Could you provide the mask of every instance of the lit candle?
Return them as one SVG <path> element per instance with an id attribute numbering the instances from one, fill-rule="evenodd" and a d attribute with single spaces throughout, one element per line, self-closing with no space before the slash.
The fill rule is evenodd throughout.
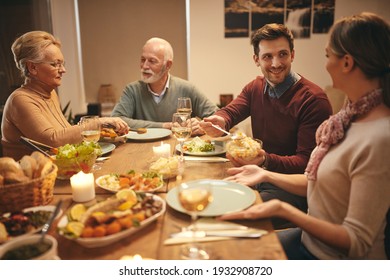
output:
<path id="1" fill-rule="evenodd" d="M 72 191 L 72 197 L 75 202 L 84 202 L 89 201 L 95 198 L 95 191 L 94 178 L 93 173 L 87 173 L 87 174 L 81 171 L 80 172 L 72 176 L 70 179 Z"/>
<path id="2" fill-rule="evenodd" d="M 164 144 L 162 141 L 161 144 L 162 145 L 153 147 L 153 151 L 155 156 L 158 158 L 162 157 L 166 158 L 170 157 L 171 149 L 171 148 L 170 144 Z"/>

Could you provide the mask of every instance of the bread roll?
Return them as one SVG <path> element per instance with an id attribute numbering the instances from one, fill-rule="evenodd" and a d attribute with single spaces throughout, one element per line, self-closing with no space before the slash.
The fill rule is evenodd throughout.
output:
<path id="1" fill-rule="evenodd" d="M 17 172 L 7 171 L 3 173 L 4 179 L 4 183 L 6 184 L 10 184 L 26 182 L 30 180 L 31 179 L 26 176 L 25 176 L 22 170 L 20 168 L 19 172 Z"/>
<path id="2" fill-rule="evenodd" d="M 34 178 L 34 174 L 36 169 L 37 169 L 37 164 L 36 160 L 33 157 L 26 155 L 22 157 L 22 158 L 19 162 L 20 165 L 25 175 L 31 179 Z"/>
<path id="3" fill-rule="evenodd" d="M 47 157 L 44 157 L 46 158 L 40 160 L 39 165 L 36 171 L 36 177 L 34 178 L 37 178 L 45 176 L 50 173 L 51 169 L 52 171 L 53 164 L 52 160 Z"/>
<path id="4" fill-rule="evenodd" d="M 3 174 L 4 172 L 8 172 L 8 171 L 17 173 L 21 171 L 22 171 L 20 166 L 13 158 L 7 157 L 3 157 L 1 158 L 0 159 L 0 173 Z"/>
<path id="5" fill-rule="evenodd" d="M 39 178 L 48 174 L 50 171 L 52 167 L 52 163 L 51 159 L 50 159 L 43 154 L 37 151 L 34 151 L 31 155 L 36 161 L 37 162 L 37 166 L 33 175 L 33 178 Z"/>

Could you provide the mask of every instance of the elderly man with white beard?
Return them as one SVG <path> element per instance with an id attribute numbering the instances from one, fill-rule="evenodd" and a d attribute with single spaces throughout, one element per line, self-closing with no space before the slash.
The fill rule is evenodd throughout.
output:
<path id="1" fill-rule="evenodd" d="M 213 103 L 193 85 L 187 81 L 172 75 L 169 72 L 173 64 L 173 49 L 169 42 L 160 38 L 152 38 L 147 41 L 143 47 L 140 61 L 141 79 L 129 84 L 124 88 L 122 96 L 112 112 L 111 116 L 121 117 L 131 128 L 165 128 L 170 129 L 171 125 L 172 115 L 177 111 L 177 102 L 179 97 L 187 97 L 191 99 L 192 107 L 192 135 L 200 135 L 204 134 L 203 130 L 199 128 L 199 120 L 212 115 L 219 108 Z"/>

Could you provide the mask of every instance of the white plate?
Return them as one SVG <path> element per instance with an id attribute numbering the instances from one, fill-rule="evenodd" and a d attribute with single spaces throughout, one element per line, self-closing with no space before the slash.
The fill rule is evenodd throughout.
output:
<path id="1" fill-rule="evenodd" d="M 41 206 L 31 207 L 23 209 L 24 214 L 25 213 L 30 212 L 43 211 L 54 212 L 56 206 L 52 205 L 43 205 L 45 206 Z M 43 226 L 36 228 L 24 234 L 23 234 L 16 236 L 10 236 L 8 240 L 3 243 L 5 243 L 6 242 L 29 235 L 39 232 L 42 228 Z M 55 219 L 59 218 L 62 214 L 63 213 L 61 209 L 60 209 Z M 5 217 L 10 215 L 10 213 L 6 213 L 2 215 L 5 216 Z M 1 242 L 0 245 L 3 244 Z"/>
<path id="2" fill-rule="evenodd" d="M 254 190 L 246 186 L 237 183 L 220 180 L 204 179 L 186 182 L 185 183 L 189 185 L 197 185 L 210 184 L 212 188 L 213 201 L 207 206 L 205 210 L 199 213 L 199 216 L 219 216 L 223 214 L 240 211 L 245 209 L 255 203 L 256 197 Z M 178 187 L 175 187 L 168 192 L 166 198 L 167 204 L 174 209 L 183 213 L 188 213 L 180 204 L 178 197 Z"/>
<path id="3" fill-rule="evenodd" d="M 154 221 L 165 212 L 166 208 L 166 202 L 161 198 L 153 194 L 153 198 L 157 201 L 159 201 L 162 203 L 162 207 L 161 211 L 146 219 L 140 222 L 140 226 L 136 227 L 132 227 L 128 229 L 118 232 L 118 233 L 102 237 L 86 238 L 81 238 L 72 239 L 81 245 L 85 247 L 90 248 L 102 247 L 111 244 L 131 235 L 137 232 L 149 224 Z M 65 227 L 68 222 L 67 215 L 64 215 L 58 224 L 58 227 Z"/>
<path id="4" fill-rule="evenodd" d="M 147 128 L 147 132 L 142 134 L 139 134 L 136 132 L 131 131 L 126 135 L 127 139 L 136 140 L 154 140 L 164 138 L 170 135 L 171 135 L 172 131 L 168 129 L 160 128 Z"/>
<path id="5" fill-rule="evenodd" d="M 99 142 L 118 143 L 116 142 L 126 142 L 126 135 L 121 135 L 123 136 L 118 136 L 114 138 L 108 137 L 101 137 L 99 140 Z"/>
<path id="6" fill-rule="evenodd" d="M 215 150 L 214 151 L 206 152 L 196 152 L 184 151 L 184 154 L 194 156 L 213 156 L 222 154 L 226 152 L 226 149 L 220 145 L 214 144 L 215 148 Z M 176 150 L 179 152 L 181 152 L 180 144 L 176 145 Z"/>
<path id="7" fill-rule="evenodd" d="M 99 142 L 98 143 L 100 146 L 102 150 L 102 155 L 106 154 L 114 150 L 116 147 L 113 143 Z"/>
<path id="8" fill-rule="evenodd" d="M 95 183 L 101 188 L 111 192 L 114 193 L 118 192 L 120 190 L 119 187 L 119 179 L 118 181 L 117 179 L 114 181 L 118 183 L 117 185 L 115 184 L 110 185 L 104 184 L 101 181 L 106 178 L 111 177 L 109 176 L 115 177 L 114 175 L 108 174 L 109 175 L 105 175 L 98 177 L 95 181 Z M 157 187 L 153 189 L 148 190 L 142 192 L 154 192 L 160 189 L 164 186 L 164 182 L 162 181 L 161 180 L 161 184 Z M 137 192 L 136 189 L 135 191 Z M 130 187 L 129 189 L 131 189 Z"/>

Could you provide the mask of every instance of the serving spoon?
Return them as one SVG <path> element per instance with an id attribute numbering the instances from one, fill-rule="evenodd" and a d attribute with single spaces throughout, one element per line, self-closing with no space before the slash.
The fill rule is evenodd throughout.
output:
<path id="1" fill-rule="evenodd" d="M 41 236 L 39 241 L 37 242 L 39 243 L 43 243 L 44 241 L 45 236 L 49 230 L 54 220 L 58 214 L 62 204 L 62 200 L 59 200 L 57 203 L 55 210 L 52 213 L 50 217 L 46 223 L 44 225 L 41 231 Z"/>

